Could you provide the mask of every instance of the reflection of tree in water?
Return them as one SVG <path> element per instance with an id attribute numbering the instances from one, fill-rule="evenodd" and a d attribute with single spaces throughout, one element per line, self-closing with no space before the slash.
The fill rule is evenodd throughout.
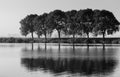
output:
<path id="1" fill-rule="evenodd" d="M 39 52 L 39 54 L 35 51 L 32 53 L 36 53 L 37 55 L 45 55 L 44 57 L 39 57 L 41 56 L 34 58 L 36 57 L 25 57 L 21 58 L 21 62 L 23 66 L 27 68 L 28 70 L 35 71 L 41 70 L 44 71 L 50 71 L 51 73 L 58 74 L 65 72 L 71 74 L 75 74 L 79 73 L 83 75 L 94 75 L 92 74 L 101 75 L 101 74 L 104 75 L 109 74 L 113 72 L 117 63 L 117 61 L 112 57 L 107 57 L 107 58 L 106 60 L 106 55 L 108 56 L 108 54 L 104 54 L 103 54 L 102 58 L 97 57 L 97 56 L 93 58 L 91 58 L 91 52 L 89 52 L 88 52 L 88 50 L 89 49 L 89 50 L 90 51 L 90 49 L 91 48 L 88 48 L 86 48 L 87 53 L 85 53 L 86 55 L 84 56 L 88 56 L 87 58 L 83 57 L 80 57 L 82 56 L 78 54 L 77 57 L 73 53 L 72 57 L 72 58 L 65 56 L 67 57 L 63 57 L 60 55 L 56 58 L 52 57 L 54 56 L 49 56 L 49 58 L 47 53 L 52 53 L 54 52 L 49 52 L 49 48 L 45 53 L 45 54 L 42 53 L 44 52 L 42 51 Z M 67 54 L 69 53 L 65 53 L 63 54 Z M 97 49 L 93 50 L 96 51 L 96 50 Z M 110 50 L 108 49 L 107 49 L 108 51 Z M 70 53 L 71 51 L 73 52 L 71 49 Z M 75 54 L 77 52 L 76 50 Z M 28 53 L 23 53 L 26 54 Z M 52 50 L 54 50 L 53 48 Z M 59 51 L 59 49 L 57 50 Z M 111 50 L 110 52 L 112 52 Z M 42 52 L 41 54 L 40 52 L 41 52 Z M 106 53 L 108 53 L 107 51 Z M 59 54 L 61 53 L 57 53 Z M 111 56 L 111 54 L 109 55 Z M 114 52 L 114 49 L 113 50 Z M 102 51 L 101 52 L 102 54 Z"/>
<path id="2" fill-rule="evenodd" d="M 69 59 L 71 60 L 65 59 L 61 59 L 55 60 L 51 58 L 49 59 L 43 58 L 31 59 L 33 58 L 29 59 L 31 58 L 26 58 L 22 59 L 22 64 L 25 64 L 23 65 L 29 69 L 30 70 L 34 70 L 32 71 L 41 69 L 45 70 L 43 71 L 50 70 L 50 72 L 55 73 L 59 73 L 66 72 L 74 74 L 75 73 L 80 73 L 85 75 L 100 74 L 107 74 L 113 72 L 113 70 L 116 64 L 116 61 L 111 59 L 112 60 L 106 60 L 108 61 L 102 60 L 86 60 L 82 59 L 84 60 L 80 59 L 82 60 L 78 59 Z"/>

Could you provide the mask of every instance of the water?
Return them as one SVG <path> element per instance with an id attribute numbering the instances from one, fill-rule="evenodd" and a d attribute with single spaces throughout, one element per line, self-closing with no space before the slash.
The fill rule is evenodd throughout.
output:
<path id="1" fill-rule="evenodd" d="M 120 62 L 119 64 L 120 58 L 120 46 L 111 46 L 113 45 L 105 46 L 82 46 L 76 45 L 78 46 L 74 46 L 67 44 L 62 44 L 59 48 L 59 45 L 57 44 L 47 44 L 47 46 L 44 44 L 7 44 L 2 43 L 4 44 L 0 44 L 0 77 L 119 77 L 120 75 Z"/>

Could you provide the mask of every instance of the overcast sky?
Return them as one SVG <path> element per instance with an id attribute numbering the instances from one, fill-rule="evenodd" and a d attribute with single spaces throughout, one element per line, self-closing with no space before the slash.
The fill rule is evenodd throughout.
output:
<path id="1" fill-rule="evenodd" d="M 119 22 L 120 20 L 120 0 L 0 0 L 0 37 L 3 36 L 11 36 L 15 35 L 16 36 L 20 36 L 20 32 L 19 28 L 20 26 L 19 21 L 25 17 L 26 15 L 31 14 L 39 14 L 37 15 L 44 13 L 44 12 L 48 12 L 52 11 L 56 9 L 60 9 L 64 11 L 75 9 L 77 10 L 82 9 L 90 8 L 95 9 L 105 9 L 110 11 L 113 12 L 113 13 L 118 20 Z M 114 35 L 115 36 L 120 36 L 120 32 L 119 32 Z"/>

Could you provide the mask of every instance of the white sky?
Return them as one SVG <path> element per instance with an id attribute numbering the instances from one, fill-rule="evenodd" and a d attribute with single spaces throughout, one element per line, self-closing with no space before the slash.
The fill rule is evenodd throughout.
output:
<path id="1" fill-rule="evenodd" d="M 11 36 L 20 36 L 20 32 L 19 28 L 20 26 L 19 21 L 25 17 L 26 15 L 31 14 L 39 14 L 37 15 L 44 13 L 44 12 L 48 12 L 52 11 L 56 9 L 60 9 L 64 11 L 75 9 L 77 10 L 82 9 L 90 8 L 95 9 L 105 9 L 110 11 L 114 13 L 115 17 L 120 21 L 120 0 L 0 0 L 0 37 Z M 118 37 L 120 36 L 120 32 L 117 33 L 113 35 Z"/>

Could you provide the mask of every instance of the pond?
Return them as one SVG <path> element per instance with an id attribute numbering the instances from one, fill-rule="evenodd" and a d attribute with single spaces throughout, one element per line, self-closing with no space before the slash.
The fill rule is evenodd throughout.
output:
<path id="1" fill-rule="evenodd" d="M 114 45 L 103 46 L 101 45 L 92 45 L 88 46 L 82 45 L 84 46 L 78 45 L 74 46 L 67 44 L 60 44 L 62 45 L 56 44 L 43 44 L 39 43 L 31 44 L 17 44 L 3 43 L 1 44 L 0 45 L 0 77 L 119 77 L 120 75 L 120 46 Z"/>

